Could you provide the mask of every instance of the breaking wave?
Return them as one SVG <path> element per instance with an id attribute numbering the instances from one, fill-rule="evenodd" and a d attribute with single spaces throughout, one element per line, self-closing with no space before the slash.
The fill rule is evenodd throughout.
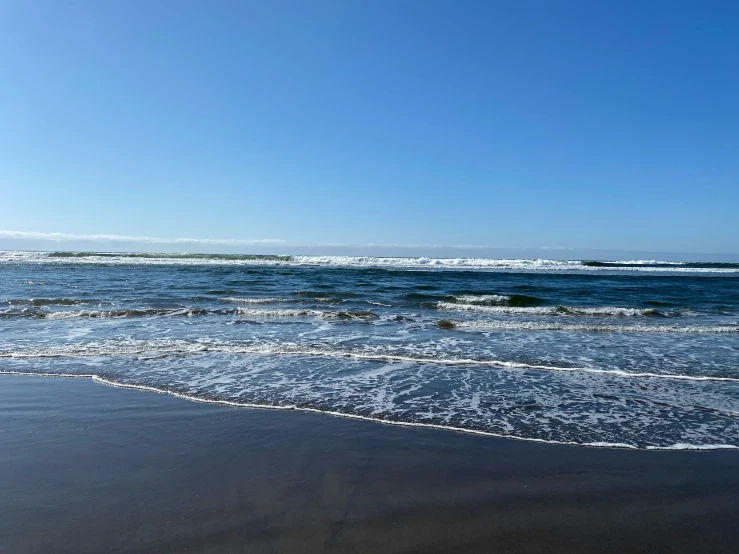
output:
<path id="1" fill-rule="evenodd" d="M 324 318 L 346 320 L 371 320 L 378 316 L 371 311 L 367 310 L 345 311 L 333 311 L 302 309 L 267 309 L 245 308 L 238 308 L 236 312 L 240 315 L 259 318 L 319 317 Z"/>
<path id="2" fill-rule="evenodd" d="M 595 316 L 630 317 L 645 316 L 666 316 L 665 312 L 652 308 L 645 309 L 635 308 L 611 307 L 573 307 L 560 305 L 547 307 L 519 307 L 471 304 L 464 304 L 445 302 L 438 302 L 437 307 L 442 310 L 453 311 L 465 311 L 496 314 L 541 315 L 572 315 Z"/>
<path id="3" fill-rule="evenodd" d="M 286 302 L 290 302 L 293 300 L 288 298 L 268 297 L 249 297 L 241 298 L 231 297 L 227 297 L 222 299 L 229 302 L 245 304 L 269 304 Z"/>
<path id="4" fill-rule="evenodd" d="M 533 296 L 517 294 L 508 295 L 490 294 L 466 294 L 464 295 L 454 296 L 451 300 L 456 303 L 478 306 L 497 306 L 520 307 L 526 307 L 537 306 L 545 303 L 544 299 Z"/>
<path id="5" fill-rule="evenodd" d="M 188 308 L 166 309 L 152 308 L 109 310 L 68 310 L 51 312 L 39 310 L 10 310 L 0 311 L 0 318 L 42 318 L 54 320 L 60 320 L 84 318 L 123 318 L 146 317 L 174 317 L 181 316 L 188 317 L 206 315 L 233 315 L 257 318 L 295 318 L 312 317 L 328 319 L 368 321 L 377 317 L 371 310 L 357 310 L 335 311 L 292 308 L 283 309 L 235 308 L 222 309 Z"/>
<path id="6" fill-rule="evenodd" d="M 489 358 L 470 358 L 441 354 L 432 355 L 404 348 L 368 345 L 349 347 L 330 346 L 323 344 L 305 344 L 290 342 L 257 340 L 249 341 L 195 341 L 162 339 L 158 340 L 112 340 L 55 346 L 47 348 L 28 347 L 0 349 L 0 358 L 46 358 L 120 356 L 142 355 L 146 357 L 154 355 L 193 355 L 206 353 L 278 355 L 341 358 L 386 362 L 407 362 L 421 364 L 467 366 L 486 366 L 513 369 L 600 374 L 626 378 L 648 378 L 691 381 L 739 382 L 739 378 L 708 375 L 690 375 L 647 372 L 635 372 L 612 369 L 601 369 L 596 367 L 541 364 Z"/>
<path id="7" fill-rule="evenodd" d="M 452 258 L 351 256 L 257 255 L 120 253 L 72 252 L 29 252 L 5 251 L 0 253 L 0 262 L 23 263 L 50 263 L 168 265 L 238 265 L 269 266 L 280 265 L 402 269 L 462 269 L 532 271 L 579 271 L 583 272 L 604 271 L 626 271 L 688 273 L 739 273 L 739 263 L 668 262 L 655 260 L 611 261 L 528 259 Z"/>

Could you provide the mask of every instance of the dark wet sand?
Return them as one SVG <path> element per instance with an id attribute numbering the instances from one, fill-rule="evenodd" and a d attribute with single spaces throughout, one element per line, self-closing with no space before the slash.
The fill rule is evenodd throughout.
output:
<path id="1" fill-rule="evenodd" d="M 0 376 L 0 552 L 296 552 L 489 552 L 508 553 L 739 552 L 739 452 L 648 452 L 554 446 L 431 430 L 395 427 L 308 413 L 232 408 L 196 403 L 154 393 L 112 388 L 88 380 Z"/>

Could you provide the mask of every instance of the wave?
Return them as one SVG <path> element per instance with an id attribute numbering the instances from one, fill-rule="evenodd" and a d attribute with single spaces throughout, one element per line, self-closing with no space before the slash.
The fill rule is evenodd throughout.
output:
<path id="1" fill-rule="evenodd" d="M 522 307 L 536 306 L 545 303 L 545 300 L 534 296 L 515 294 L 510 295 L 488 294 L 466 294 L 452 297 L 453 302 L 472 305 L 483 306 L 499 306 Z"/>
<path id="2" fill-rule="evenodd" d="M 221 299 L 224 301 L 241 304 L 250 304 L 254 305 L 263 304 L 294 303 L 303 304 L 336 304 L 344 302 L 344 298 L 329 295 L 323 296 L 312 296 L 300 294 L 296 294 L 297 298 L 273 297 L 225 297 Z M 346 296 L 356 296 L 350 294 Z"/>
<path id="3" fill-rule="evenodd" d="M 600 316 L 628 317 L 645 316 L 665 316 L 665 313 L 653 308 L 644 309 L 636 308 L 610 307 L 571 307 L 562 305 L 547 307 L 519 307 L 453 303 L 447 302 L 438 302 L 437 307 L 442 310 L 453 311 L 465 311 L 495 314 L 538 315 L 577 315 Z"/>
<path id="4" fill-rule="evenodd" d="M 190 309 L 186 308 L 178 309 L 163 309 L 143 308 L 141 309 L 99 310 L 69 310 L 50 312 L 51 311 L 23 309 L 21 310 L 8 310 L 0 311 L 0 318 L 24 318 L 47 319 L 66 319 L 89 318 L 120 318 L 135 317 L 158 316 L 186 316 L 201 315 L 213 312 L 203 309 Z M 235 313 L 232 309 L 231 313 Z"/>
<path id="5" fill-rule="evenodd" d="M 465 304 L 480 306 L 503 306 L 520 307 L 537 306 L 546 303 L 544 299 L 533 296 L 518 294 L 503 295 L 501 294 L 469 294 L 447 295 L 414 292 L 403 294 L 404 299 L 412 302 L 425 303 L 439 302 Z"/>
<path id="6" fill-rule="evenodd" d="M 336 311 L 332 311 L 305 309 L 266 309 L 244 308 L 238 308 L 237 313 L 241 315 L 260 318 L 281 317 L 289 318 L 292 317 L 318 317 L 331 319 L 350 320 L 362 320 L 366 321 L 376 318 L 376 314 L 368 310 Z"/>
<path id="7" fill-rule="evenodd" d="M 732 333 L 739 333 L 739 325 L 620 325 L 598 324 L 584 324 L 552 322 L 512 322 L 479 320 L 471 321 L 458 321 L 445 319 L 438 322 L 438 326 L 443 329 L 485 329 L 503 331 L 561 331 L 584 332 L 617 332 L 640 333 L 715 333 L 719 334 Z"/>
<path id="8" fill-rule="evenodd" d="M 350 256 L 254 255 L 220 254 L 167 254 L 133 253 L 59 252 L 37 252 L 5 251 L 0 253 L 0 262 L 21 263 L 70 263 L 93 264 L 119 264 L 188 265 L 321 266 L 359 268 L 377 268 L 410 270 L 441 269 L 536 271 L 623 271 L 689 273 L 739 273 L 739 263 L 670 262 L 651 260 L 616 261 L 526 259 L 398 257 Z"/>
<path id="9" fill-rule="evenodd" d="M 639 260 L 634 261 L 582 261 L 583 265 L 590 267 L 615 268 L 630 268 L 639 267 L 666 268 L 668 269 L 678 267 L 696 269 L 739 269 L 739 263 L 717 262 L 676 262 L 649 260 L 650 261 Z"/>
<path id="10" fill-rule="evenodd" d="M 99 318 L 118 318 L 135 317 L 158 316 L 188 316 L 203 315 L 214 312 L 209 310 L 198 308 L 166 309 L 157 309 L 148 308 L 144 309 L 102 310 L 72 310 L 56 312 L 38 312 L 33 316 L 51 319 Z"/>
<path id="11" fill-rule="evenodd" d="M 163 253 L 112 253 L 90 252 L 55 251 L 45 253 L 50 258 L 98 258 L 111 259 L 122 258 L 141 259 L 145 260 L 152 259 L 185 260 L 196 259 L 194 260 L 237 261 L 271 261 L 286 262 L 291 260 L 292 256 L 276 255 L 257 255 L 235 254 L 215 254 Z"/>
<path id="12" fill-rule="evenodd" d="M 536 364 L 489 358 L 466 358 L 435 354 L 431 355 L 369 345 L 343 348 L 334 346 L 288 342 L 256 341 L 194 341 L 162 339 L 158 340 L 100 341 L 89 343 L 63 345 L 46 348 L 25 347 L 12 349 L 0 349 L 0 358 L 43 358 L 120 356 L 143 355 L 197 355 L 205 353 L 305 356 L 336 358 L 347 358 L 371 361 L 466 366 L 483 366 L 517 370 L 533 370 L 593 374 L 623 378 L 645 378 L 701 382 L 711 381 L 724 382 L 739 382 L 739 378 L 707 375 L 668 374 L 649 372 L 635 372 L 589 367 L 559 366 Z"/>
<path id="13" fill-rule="evenodd" d="M 1 302 L 0 303 L 12 306 L 29 306 L 33 307 L 54 306 L 68 306 L 92 304 L 96 304 L 101 302 L 100 300 L 88 299 L 58 298 L 32 298 L 30 299 L 12 299 Z"/>
<path id="14" fill-rule="evenodd" d="M 687 443 L 677 443 L 667 446 L 645 446 L 645 450 L 684 450 L 707 451 L 714 450 L 737 449 L 739 446 L 728 444 L 705 444 L 703 445 Z"/>
<path id="15" fill-rule="evenodd" d="M 270 304 L 275 303 L 290 302 L 295 300 L 286 298 L 272 297 L 246 297 L 242 298 L 234 297 L 227 297 L 222 299 L 225 301 L 246 304 Z"/>
<path id="16" fill-rule="evenodd" d="M 291 404 L 273 404 L 255 403 L 203 397 L 193 393 L 177 391 L 170 388 L 123 382 L 113 378 L 96 374 L 55 373 L 0 370 L 0 374 L 42 377 L 88 379 L 103 384 L 116 387 L 164 394 L 195 402 L 241 408 L 301 411 L 401 427 L 413 427 L 465 433 L 480 436 L 508 439 L 555 445 L 637 450 L 643 449 L 650 450 L 678 451 L 682 450 L 697 451 L 728 450 L 738 449 L 739 446 L 728 444 L 705 444 L 677 443 L 665 446 L 648 445 L 643 447 L 626 443 L 601 441 L 585 442 L 565 441 L 507 434 L 451 425 L 397 420 L 339 411 Z"/>
<path id="17" fill-rule="evenodd" d="M 338 311 L 303 309 L 266 309 L 237 307 L 224 309 L 182 308 L 171 309 L 151 308 L 108 310 L 68 310 L 52 312 L 39 310 L 24 310 L 18 311 L 10 310 L 0 311 L 0 318 L 42 318 L 56 320 L 60 320 L 84 318 L 118 318 L 141 317 L 170 317 L 183 316 L 188 317 L 206 315 L 236 315 L 257 318 L 282 318 L 315 317 L 327 319 L 350 320 L 360 320 L 367 321 L 378 317 L 374 312 L 367 310 L 358 310 Z"/>

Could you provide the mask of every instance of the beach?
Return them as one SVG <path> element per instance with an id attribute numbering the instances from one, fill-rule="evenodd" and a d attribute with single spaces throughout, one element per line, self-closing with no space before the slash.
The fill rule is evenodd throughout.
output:
<path id="1" fill-rule="evenodd" d="M 81 2 L 0 2 L 0 72 L 8 85 L 0 87 L 0 197 L 4 200 L 0 230 L 0 554 L 319 554 L 739 554 L 739 108 L 739 3 L 516 2 Z"/>
<path id="2" fill-rule="evenodd" d="M 0 552 L 570 552 L 736 552 L 739 534 L 735 521 L 739 505 L 739 453 L 732 451 L 651 451 L 552 445 L 429 429 L 394 426 L 299 411 L 237 408 L 190 401 L 165 394 L 106 386 L 87 379 L 1 375 L 0 380 Z"/>

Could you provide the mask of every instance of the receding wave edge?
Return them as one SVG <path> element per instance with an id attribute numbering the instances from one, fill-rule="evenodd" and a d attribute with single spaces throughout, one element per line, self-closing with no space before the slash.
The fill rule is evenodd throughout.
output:
<path id="1" fill-rule="evenodd" d="M 273 405 L 204 398 L 176 391 L 151 386 L 126 383 L 95 374 L 42 373 L 0 370 L 0 375 L 13 375 L 39 377 L 78 378 L 86 378 L 98 383 L 116 387 L 164 394 L 190 401 L 240 408 L 284 410 L 290 410 L 314 413 L 403 427 L 413 427 L 465 433 L 474 435 L 531 442 L 553 445 L 655 451 L 685 451 L 731 450 L 739 449 L 738 445 L 724 444 L 698 445 L 679 443 L 668 446 L 648 446 L 641 448 L 637 446 L 625 443 L 592 442 L 588 443 L 581 443 L 569 441 L 560 441 L 510 435 L 460 427 L 428 423 L 412 422 L 390 420 L 343 412 L 291 405 Z"/>

